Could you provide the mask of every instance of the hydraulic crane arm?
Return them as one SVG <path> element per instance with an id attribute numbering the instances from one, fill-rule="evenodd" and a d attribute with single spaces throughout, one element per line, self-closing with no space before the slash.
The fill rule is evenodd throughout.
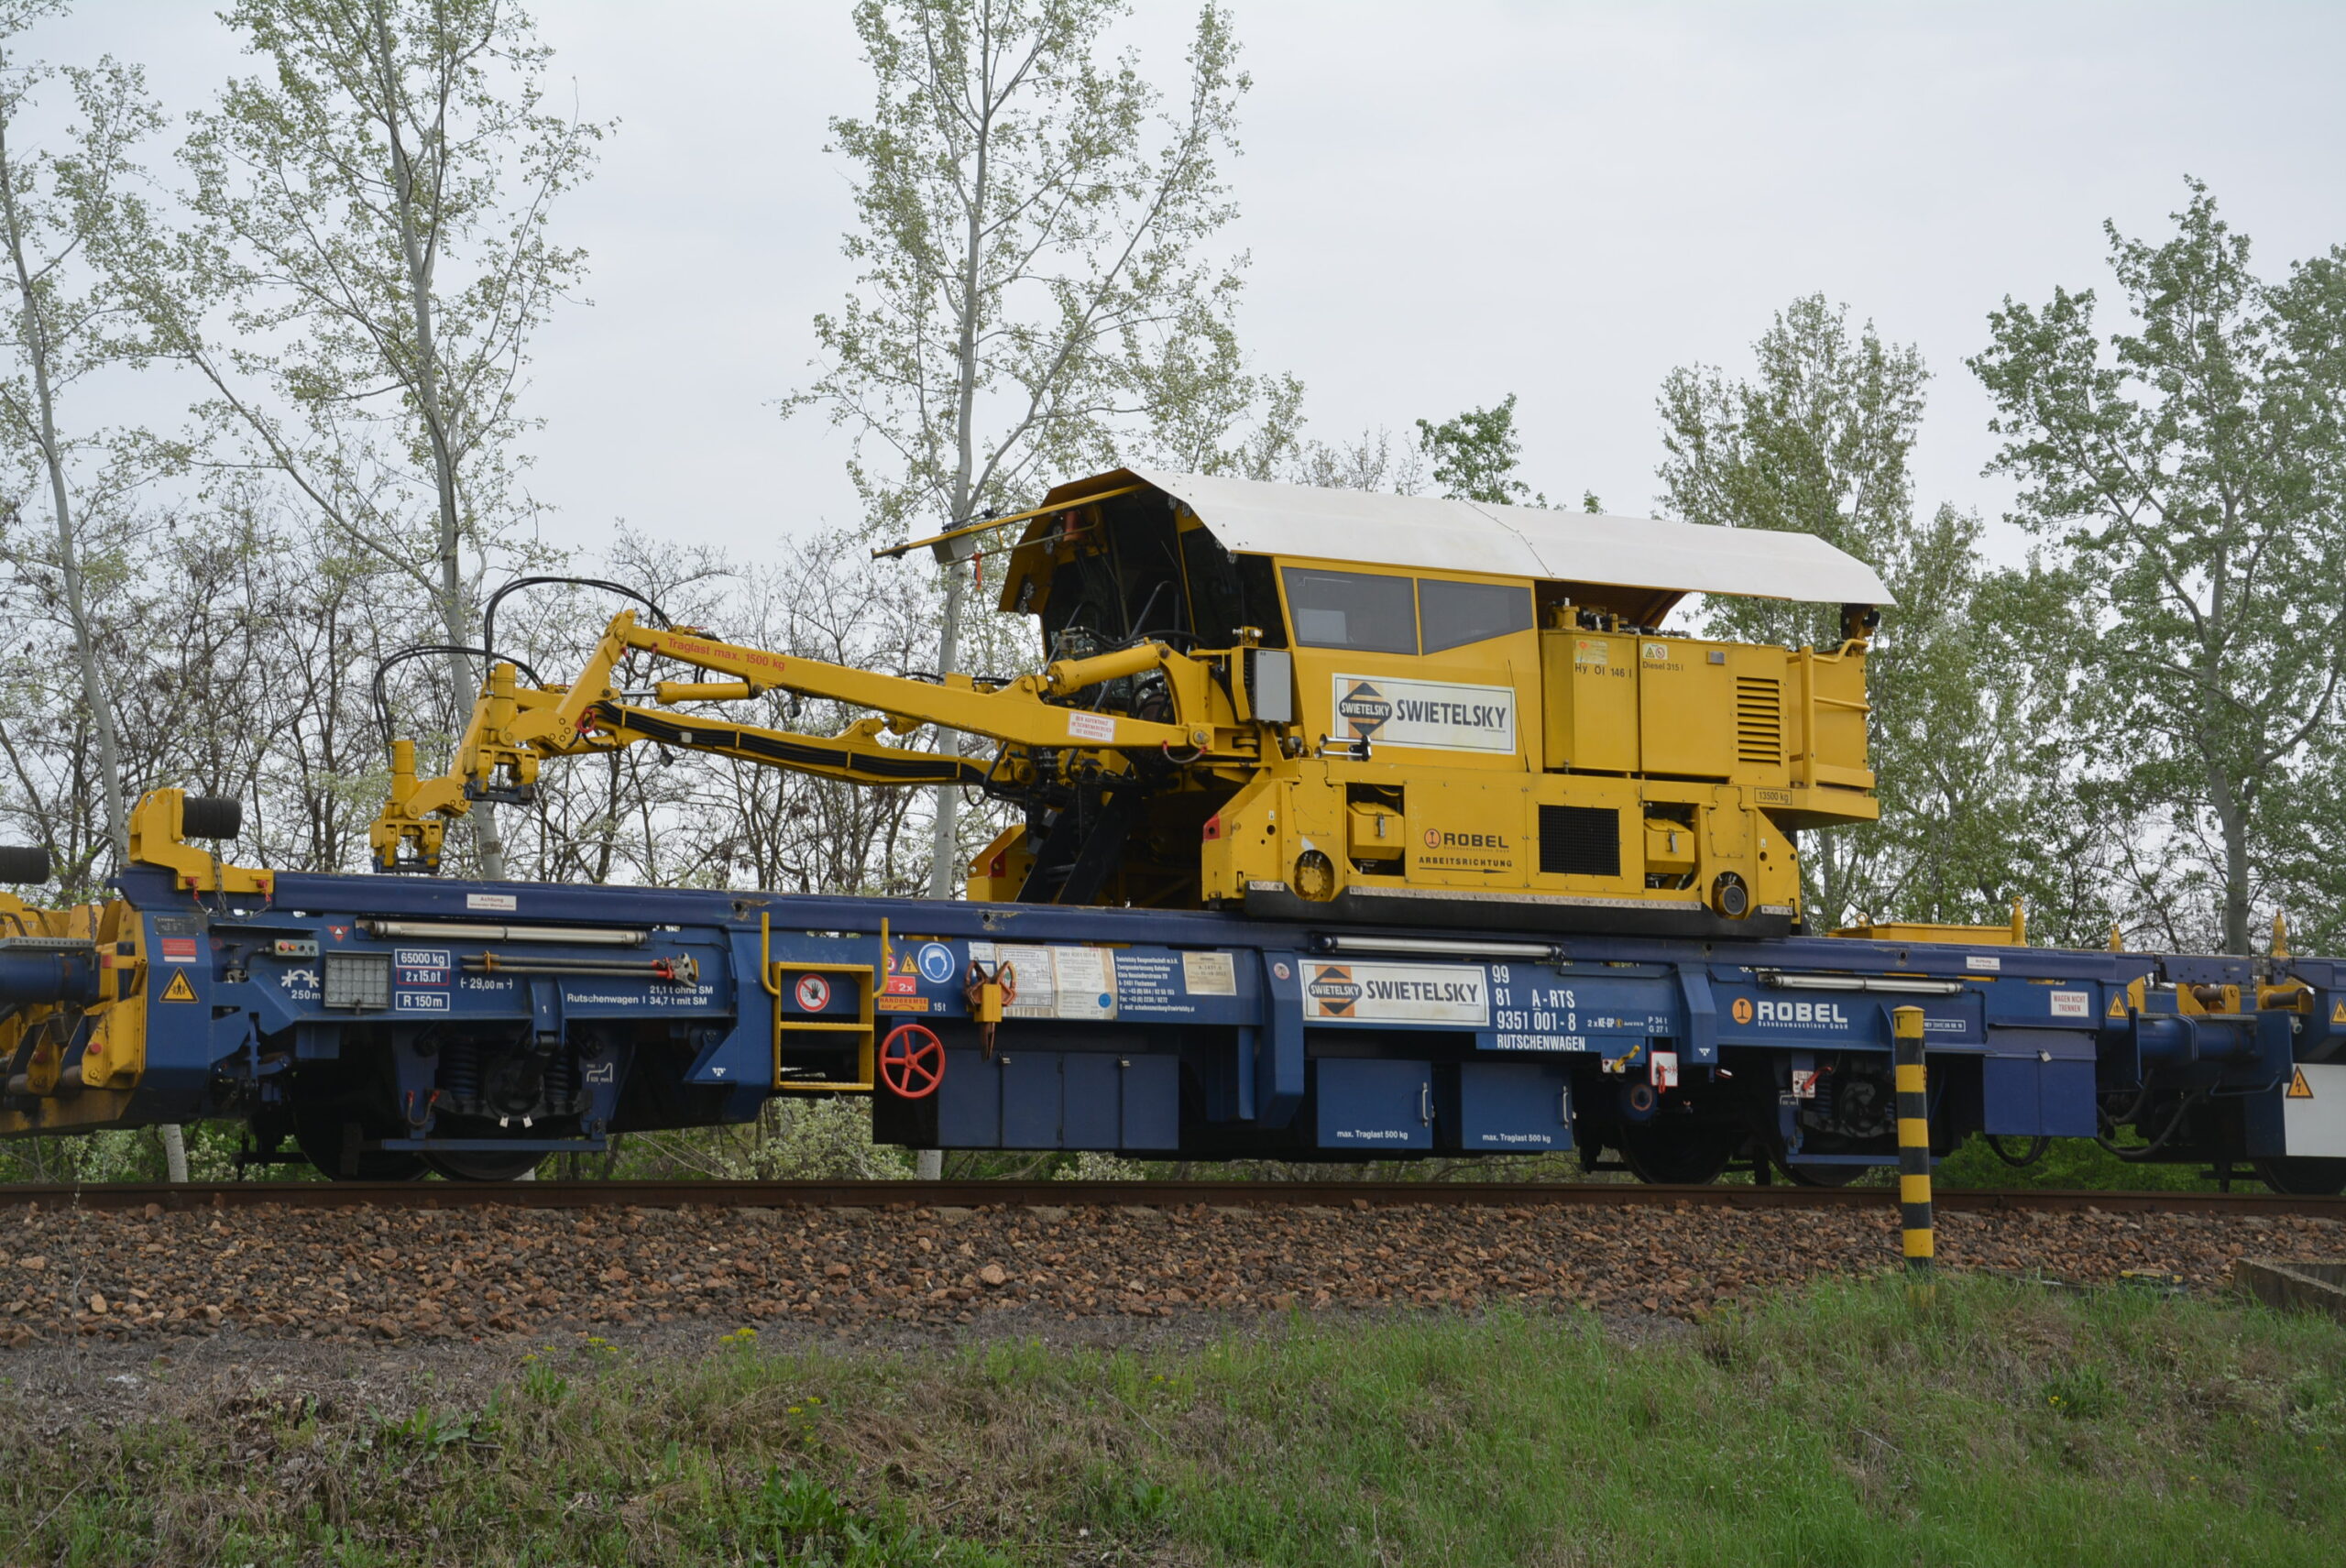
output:
<path id="1" fill-rule="evenodd" d="M 905 785 L 982 785 L 988 769 L 979 762 L 941 753 L 916 752 L 882 743 L 876 739 L 885 721 L 875 718 L 861 719 L 839 737 L 827 738 L 791 734 L 726 721 L 702 718 L 607 702 L 592 709 L 592 720 L 601 733 L 622 744 L 644 741 L 730 757 L 861 784 Z"/>
<path id="2" fill-rule="evenodd" d="M 992 771 L 979 762 L 886 745 L 881 733 L 908 734 L 926 724 L 988 737 L 1026 759 L 1036 752 L 1217 751 L 1240 743 L 1230 714 L 1211 714 L 1205 664 L 1153 641 L 1087 659 L 1060 661 L 1002 685 L 986 685 L 952 672 L 932 683 L 724 642 L 692 629 L 654 629 L 625 610 L 613 618 L 575 681 L 566 687 L 521 688 L 510 663 L 493 664 L 444 775 L 421 780 L 415 773 L 412 742 L 394 742 L 391 794 L 369 833 L 377 869 L 436 871 L 445 819 L 464 815 L 475 801 L 526 802 L 545 758 L 612 751 L 646 740 L 862 784 L 912 785 L 985 784 Z M 838 737 L 811 736 L 669 711 L 673 705 L 750 700 L 774 690 L 838 701 L 872 712 Z M 1171 723 L 1068 705 L 1066 700 L 1102 683 L 1162 670 L 1174 710 Z M 620 663 L 632 652 L 669 659 L 726 680 L 660 682 L 644 691 L 623 691 L 613 684 Z"/>

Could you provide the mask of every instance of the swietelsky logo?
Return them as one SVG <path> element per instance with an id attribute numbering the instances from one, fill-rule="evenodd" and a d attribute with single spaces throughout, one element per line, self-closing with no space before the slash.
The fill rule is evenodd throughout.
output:
<path id="1" fill-rule="evenodd" d="M 1339 716 L 1348 726 L 1352 739 L 1358 740 L 1370 739 L 1389 721 L 1393 712 L 1392 705 L 1375 685 L 1365 680 L 1352 685 L 1337 705 Z"/>

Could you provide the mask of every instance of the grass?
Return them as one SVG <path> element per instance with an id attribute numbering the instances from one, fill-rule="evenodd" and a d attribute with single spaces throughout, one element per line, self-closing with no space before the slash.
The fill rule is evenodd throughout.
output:
<path id="1" fill-rule="evenodd" d="M 1891 1281 L 1823 1286 L 1635 1343 L 1577 1316 L 1272 1321 L 1262 1332 L 1158 1353 L 1064 1352 L 1027 1343 L 952 1353 L 769 1352 L 740 1332 L 701 1359 L 641 1359 L 595 1344 L 533 1354 L 477 1408 L 340 1411 L 261 1391 L 229 1407 L 51 1434 L 0 1403 L 0 1561 L 56 1563 L 854 1563 L 1080 1562 L 1299 1564 L 1940 1564 L 2333 1563 L 2346 1513 L 2346 1327 L 2248 1307 L 2120 1293 L 2080 1299 L 1988 1279 L 1949 1278 L 1925 1315 Z"/>
<path id="2" fill-rule="evenodd" d="M 2177 1163 L 2132 1162 L 2111 1154 L 2089 1138 L 2052 1139 L 2040 1158 L 2026 1167 L 2013 1168 L 1997 1157 L 1982 1135 L 1974 1135 L 1957 1147 L 1937 1168 L 1936 1180 L 1950 1188 L 2217 1191 L 2221 1187 L 2204 1160 Z M 2233 1188 L 2250 1192 L 2263 1191 L 2262 1183 L 2244 1161 L 2233 1171 Z M 2032 1140 L 2023 1137 L 2002 1139 L 2007 1153 L 2025 1157 Z M 2121 1143 L 2138 1147 L 2143 1141 L 2130 1130 Z"/>

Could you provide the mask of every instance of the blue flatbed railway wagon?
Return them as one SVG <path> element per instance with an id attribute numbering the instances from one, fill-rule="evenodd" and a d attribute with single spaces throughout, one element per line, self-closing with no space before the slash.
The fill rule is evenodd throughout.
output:
<path id="1" fill-rule="evenodd" d="M 751 1121 L 773 1095 L 867 1094 L 881 1141 L 949 1149 L 1101 1149 L 1137 1156 L 1334 1160 L 1486 1153 L 1617 1154 L 1648 1179 L 1706 1181 L 1737 1157 L 1770 1159 L 1804 1180 L 1835 1181 L 1896 1158 L 1890 1011 L 1913 1004 L 1925 1012 L 1934 1145 L 1943 1152 L 1975 1131 L 2018 1142 L 2141 1131 L 2157 1159 L 2234 1162 L 2295 1191 L 2346 1185 L 2346 965 L 2323 958 L 2220 959 L 2034 948 L 1987 930 L 1968 940 L 1792 937 L 1744 942 L 1321 926 L 1214 913 L 289 874 L 267 876 L 267 892 L 188 892 L 185 874 L 140 865 L 61 930 L 33 928 L 21 905 L 0 948 L 0 1135 L 234 1117 L 250 1124 L 257 1151 L 344 1177 L 512 1177 L 554 1152 L 602 1150 L 615 1133 Z"/>

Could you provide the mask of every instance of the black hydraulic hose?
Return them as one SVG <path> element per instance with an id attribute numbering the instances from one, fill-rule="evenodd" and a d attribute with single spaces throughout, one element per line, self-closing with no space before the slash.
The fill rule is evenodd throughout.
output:
<path id="1" fill-rule="evenodd" d="M 2209 1092 L 2204 1087 L 2194 1091 L 2182 1101 L 2174 1116 L 2156 1137 L 2139 1148 L 2127 1148 L 2117 1145 L 2105 1135 L 2098 1134 L 2095 1140 L 2106 1152 L 2131 1163 L 2144 1161 L 2167 1144 L 2181 1128 L 2189 1113 Z"/>
<path id="2" fill-rule="evenodd" d="M 655 601 L 632 587 L 609 580 L 554 575 L 520 576 L 501 586 L 489 596 L 483 609 L 483 645 L 424 644 L 402 650 L 378 663 L 373 684 L 374 704 L 387 749 L 395 739 L 385 679 L 389 668 L 408 659 L 433 654 L 460 653 L 513 664 L 534 685 L 544 686 L 544 678 L 518 656 L 498 652 L 495 627 L 498 608 L 504 598 L 517 591 L 537 586 L 555 584 L 592 587 L 613 593 L 643 604 L 662 629 L 671 627 L 672 621 Z"/>
<path id="3" fill-rule="evenodd" d="M 518 577 L 501 586 L 489 596 L 483 609 L 483 641 L 490 647 L 496 646 L 495 625 L 498 607 L 503 598 L 516 591 L 538 586 L 561 585 L 591 587 L 616 594 L 643 605 L 662 629 L 669 629 L 673 623 L 657 603 L 645 594 L 625 585 L 604 579 L 548 575 Z"/>
<path id="4" fill-rule="evenodd" d="M 2004 1164 L 2014 1168 L 2024 1168 L 2040 1162 L 2049 1149 L 2049 1136 L 2039 1135 L 2033 1138 L 2025 1154 L 2016 1157 L 2007 1152 L 1999 1135 L 1982 1133 L 1982 1136 L 1996 1157 Z"/>
<path id="5" fill-rule="evenodd" d="M 2114 1130 L 2121 1124 L 2134 1120 L 2147 1104 L 2152 1088 L 2146 1077 L 2138 1090 L 2135 1099 L 2122 1113 L 2113 1116 L 2097 1106 L 2098 1120 L 2105 1130 Z"/>
<path id="6" fill-rule="evenodd" d="M 534 685 L 544 686 L 544 679 L 531 666 L 516 657 L 496 653 L 490 647 L 436 643 L 414 645 L 401 650 L 378 662 L 372 683 L 372 695 L 376 712 L 387 749 L 394 742 L 395 735 L 385 678 L 389 668 L 409 659 L 441 654 L 456 653 L 480 657 L 492 663 L 510 663 Z"/>
<path id="7" fill-rule="evenodd" d="M 1003 688 L 1014 685 L 1019 677 L 1005 675 L 979 674 L 969 676 L 973 685 Z M 943 685 L 943 677 L 932 671 L 908 669 L 901 672 L 901 678 L 936 685 Z"/>

